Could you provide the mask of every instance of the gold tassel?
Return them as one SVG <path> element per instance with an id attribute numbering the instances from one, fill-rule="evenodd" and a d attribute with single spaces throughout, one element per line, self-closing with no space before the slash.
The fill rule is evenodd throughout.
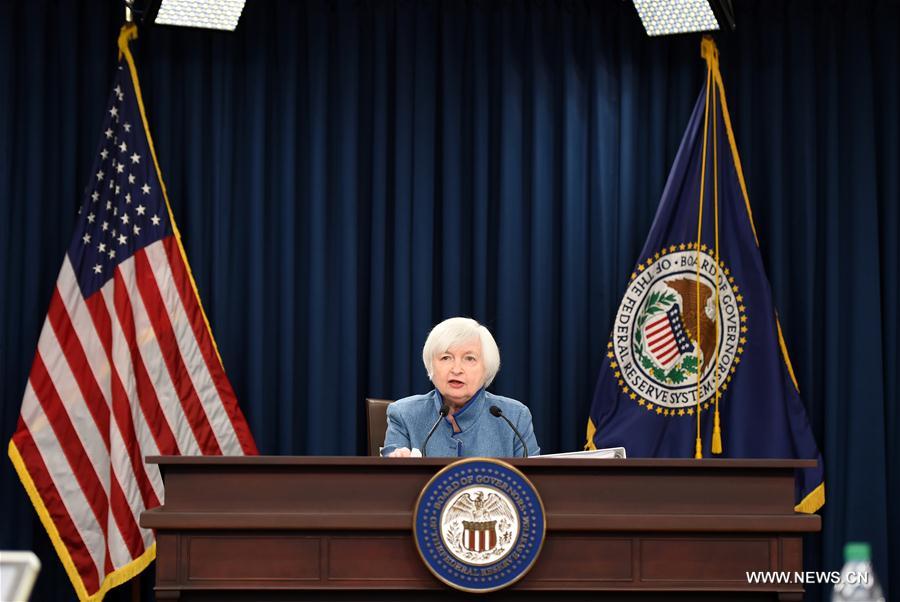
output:
<path id="1" fill-rule="evenodd" d="M 695 454 L 695 459 L 701 459 L 703 458 L 702 451 L 702 442 L 700 437 L 696 437 Z"/>
<path id="2" fill-rule="evenodd" d="M 712 454 L 722 454 L 722 441 L 720 423 L 720 419 L 718 407 L 716 407 L 714 418 L 714 427 L 711 448 Z"/>

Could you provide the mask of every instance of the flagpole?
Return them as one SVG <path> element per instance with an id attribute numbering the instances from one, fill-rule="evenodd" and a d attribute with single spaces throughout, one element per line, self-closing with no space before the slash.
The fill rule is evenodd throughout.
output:
<path id="1" fill-rule="evenodd" d="M 716 271 L 715 288 L 715 341 L 717 342 L 714 361 L 715 408 L 714 415 L 714 424 L 711 448 L 712 454 L 721 454 L 723 450 L 722 441 L 719 408 L 719 401 L 720 397 L 718 368 L 719 364 L 719 348 L 718 344 L 720 332 L 719 310 L 720 304 L 719 294 L 721 262 L 719 249 L 718 178 L 717 143 L 717 112 L 716 91 L 712 95 L 713 135 L 713 169 L 714 193 L 715 267 Z M 718 55 L 714 40 L 708 38 L 712 46 L 711 51 L 712 69 L 714 73 L 713 86 L 717 88 L 718 64 Z"/>
<path id="2" fill-rule="evenodd" d="M 719 361 L 719 348 L 718 344 L 720 333 L 719 309 L 720 305 L 720 278 L 721 262 L 719 249 L 718 178 L 717 143 L 717 105 L 715 92 L 712 99 L 713 127 L 713 170 L 714 192 L 715 268 L 715 308 L 714 333 L 717 344 L 715 349 L 714 366 L 714 392 L 715 398 L 714 425 L 711 446 L 711 453 L 716 454 L 722 454 L 722 443 L 719 408 L 720 392 L 720 384 L 718 371 Z"/>
<path id="3" fill-rule="evenodd" d="M 695 333 L 697 344 L 698 357 L 697 388 L 696 399 L 697 403 L 696 412 L 697 418 L 696 423 L 697 431 L 695 445 L 695 459 L 702 459 L 701 416 L 701 379 L 706 358 L 699 358 L 702 351 L 701 343 L 700 304 L 700 274 L 703 213 L 709 121 L 710 95 L 710 87 L 712 83 L 712 63 L 707 58 L 707 74 L 702 156 L 698 214 L 697 239 L 695 248 L 696 254 L 695 262 L 696 266 L 696 329 Z M 702 54 L 705 47 L 702 43 Z"/>
<path id="4" fill-rule="evenodd" d="M 137 575 L 131 579 L 131 602 L 141 602 L 142 597 L 140 583 L 141 576 Z M 134 23 L 133 15 L 130 2 L 126 1 L 125 4 L 125 25 Z"/>
<path id="5" fill-rule="evenodd" d="M 136 576 L 131 579 L 131 602 L 141 602 L 141 597 L 140 576 Z M 125 5 L 125 24 L 133 24 L 134 22 L 130 3 L 126 0 Z"/>

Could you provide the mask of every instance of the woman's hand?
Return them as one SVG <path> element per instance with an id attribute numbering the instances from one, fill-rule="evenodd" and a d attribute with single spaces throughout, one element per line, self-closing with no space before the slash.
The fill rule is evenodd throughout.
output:
<path id="1" fill-rule="evenodd" d="M 391 452 L 387 457 L 411 457 L 411 451 L 405 447 L 401 447 Z"/>

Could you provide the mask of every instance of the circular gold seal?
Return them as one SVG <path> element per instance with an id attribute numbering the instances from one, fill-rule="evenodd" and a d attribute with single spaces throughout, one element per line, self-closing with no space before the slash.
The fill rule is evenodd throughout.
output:
<path id="1" fill-rule="evenodd" d="M 540 554 L 546 531 L 545 513 L 542 501 L 534 485 L 518 470 L 506 462 L 487 458 L 470 458 L 453 463 L 438 472 L 423 488 L 415 507 L 413 530 L 417 549 L 427 568 L 441 581 L 458 590 L 474 593 L 484 593 L 502 589 L 520 580 L 532 567 Z"/>

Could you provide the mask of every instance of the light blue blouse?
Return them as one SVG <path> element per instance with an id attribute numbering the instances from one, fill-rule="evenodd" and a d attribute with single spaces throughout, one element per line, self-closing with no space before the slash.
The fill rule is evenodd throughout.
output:
<path id="1" fill-rule="evenodd" d="M 492 405 L 498 406 L 506 417 L 515 425 L 526 442 L 529 456 L 538 456 L 540 451 L 534 432 L 531 413 L 525 405 L 513 399 L 492 394 L 482 389 L 453 415 L 461 432 L 455 433 L 451 422 L 447 418 L 443 419 L 429 440 L 424 455 L 431 457 L 522 457 L 522 444 L 509 426 L 502 418 L 493 416 L 489 410 Z M 443 399 L 437 389 L 425 394 L 403 398 L 389 405 L 387 411 L 388 424 L 382 455 L 386 456 L 394 450 L 402 447 L 422 449 L 429 430 L 438 418 Z"/>

